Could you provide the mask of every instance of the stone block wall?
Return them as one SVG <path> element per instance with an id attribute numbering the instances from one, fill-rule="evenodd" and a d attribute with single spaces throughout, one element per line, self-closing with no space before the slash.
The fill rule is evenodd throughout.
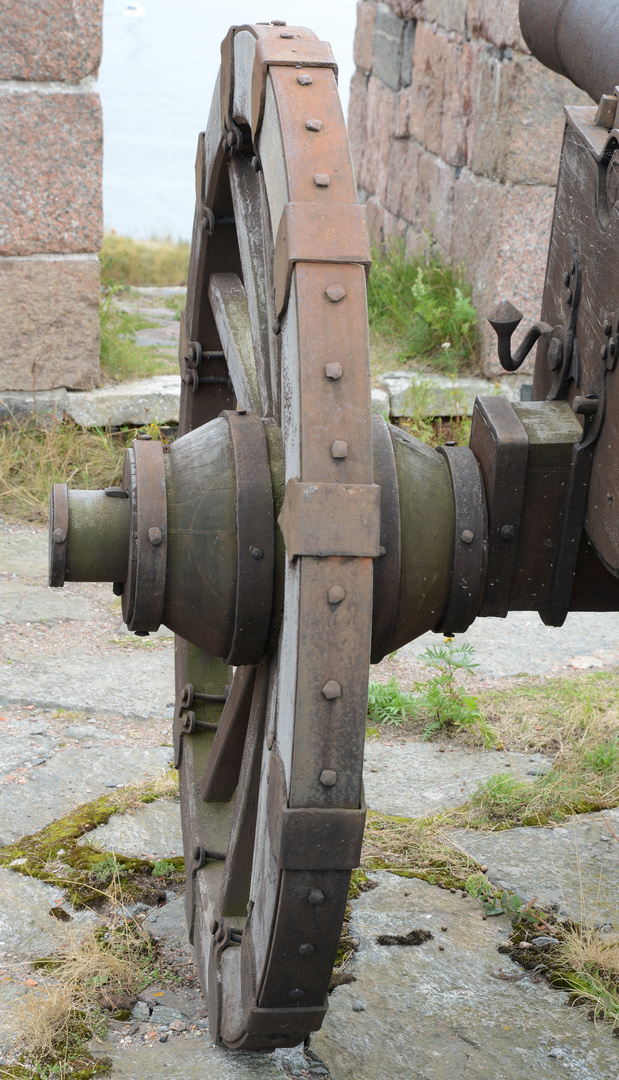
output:
<path id="1" fill-rule="evenodd" d="M 590 99 L 566 80 L 546 69 L 529 54 L 519 29 L 517 0 L 358 0 L 354 51 L 356 71 L 352 81 L 349 111 L 349 133 L 360 199 L 366 204 L 371 231 L 381 243 L 400 237 L 410 254 L 434 249 L 466 271 L 480 316 L 483 371 L 490 376 L 501 373 L 496 354 L 496 337 L 484 318 L 504 296 L 523 310 L 522 332 L 539 317 L 564 122 L 563 104 L 590 104 Z M 533 354 L 523 370 L 532 370 Z"/>
<path id="2" fill-rule="evenodd" d="M 95 81 L 101 57 L 102 0 L 0 0 L 0 395 L 3 390 L 40 391 L 57 387 L 80 388 L 92 386 L 99 377 L 99 253 L 102 236 L 102 116 Z"/>

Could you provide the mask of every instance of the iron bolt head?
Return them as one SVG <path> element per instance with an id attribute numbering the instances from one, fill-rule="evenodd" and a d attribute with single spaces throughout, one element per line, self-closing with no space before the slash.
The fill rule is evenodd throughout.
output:
<path id="1" fill-rule="evenodd" d="M 289 991 L 288 995 L 290 999 L 295 1000 L 299 1000 L 305 996 L 305 991 L 300 988 L 294 988 Z"/>
<path id="2" fill-rule="evenodd" d="M 336 680 L 330 680 L 322 687 L 322 693 L 327 700 L 334 700 L 340 697 L 342 693 L 342 687 Z"/>
<path id="3" fill-rule="evenodd" d="M 335 459 L 345 459 L 348 455 L 348 442 L 341 440 L 335 440 L 332 445 L 331 449 L 332 457 Z"/>
<path id="4" fill-rule="evenodd" d="M 338 584 L 330 588 L 328 592 L 328 600 L 330 604 L 339 604 L 345 597 L 346 593 L 344 588 Z"/>
<path id="5" fill-rule="evenodd" d="M 325 900 L 325 896 L 321 889 L 315 888 L 316 889 L 311 889 L 307 897 L 308 901 L 311 906 L 318 906 L 322 904 Z"/>
<path id="6" fill-rule="evenodd" d="M 327 287 L 325 294 L 331 302 L 336 303 L 341 300 L 346 296 L 346 289 L 340 284 L 335 284 Z"/>
<path id="7" fill-rule="evenodd" d="M 163 537 L 161 529 L 157 527 L 150 528 L 148 533 L 150 542 L 154 546 L 158 546 L 162 543 Z"/>
<path id="8" fill-rule="evenodd" d="M 61 528 L 55 528 L 52 534 L 52 538 L 54 543 L 59 544 L 65 542 L 67 534 L 65 530 Z"/>
<path id="9" fill-rule="evenodd" d="M 300 85 L 304 86 L 311 85 L 313 82 L 312 76 L 306 73 L 304 73 L 297 76 L 297 81 Z"/>
<path id="10" fill-rule="evenodd" d="M 264 554 L 262 549 L 258 547 L 253 547 L 249 549 L 251 555 L 254 560 L 258 560 L 262 559 Z"/>
<path id="11" fill-rule="evenodd" d="M 500 537 L 505 540 L 510 540 L 514 538 L 515 534 L 515 529 L 514 525 L 510 524 L 504 524 L 500 530 Z"/>
<path id="12" fill-rule="evenodd" d="M 461 534 L 461 539 L 464 543 L 469 544 L 473 542 L 474 538 L 474 534 L 470 529 L 465 529 Z"/>
<path id="13" fill-rule="evenodd" d="M 338 361 L 333 363 L 329 363 L 325 365 L 325 374 L 328 379 L 335 381 L 339 380 L 343 374 L 343 370 L 342 366 Z"/>
<path id="14" fill-rule="evenodd" d="M 335 770 L 327 769 L 321 772 L 319 780 L 322 786 L 327 787 L 333 787 L 337 782 L 337 773 Z"/>
<path id="15" fill-rule="evenodd" d="M 292 32 L 288 31 L 280 33 L 280 38 L 288 39 L 292 39 L 294 36 Z"/>
<path id="16" fill-rule="evenodd" d="M 306 120 L 306 129 L 311 131 L 318 132 L 320 131 L 323 125 L 322 121 L 318 119 L 310 118 Z"/>
<path id="17" fill-rule="evenodd" d="M 314 946 L 310 943 L 304 943 L 299 946 L 298 953 L 302 956 L 308 956 L 314 954 Z"/>
<path id="18" fill-rule="evenodd" d="M 330 178 L 329 174 L 323 173 L 318 173 L 314 175 L 314 181 L 317 187 L 328 187 L 330 184 Z"/>

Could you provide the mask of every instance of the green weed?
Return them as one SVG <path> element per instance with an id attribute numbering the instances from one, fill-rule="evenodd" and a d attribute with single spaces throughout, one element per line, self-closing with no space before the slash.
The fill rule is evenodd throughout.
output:
<path id="1" fill-rule="evenodd" d="M 415 697 L 412 693 L 400 690 L 395 676 L 386 684 L 370 681 L 368 692 L 368 717 L 371 722 L 378 724 L 388 724 L 397 726 L 407 719 L 416 715 Z"/>
<path id="2" fill-rule="evenodd" d="M 437 673 L 425 682 L 415 683 L 415 689 L 418 693 L 416 700 L 417 715 L 429 720 L 423 732 L 423 739 L 429 739 L 440 730 L 451 727 L 458 729 L 479 729 L 486 745 L 491 745 L 497 740 L 494 731 L 481 714 L 476 696 L 465 693 L 456 681 L 457 672 L 471 674 L 478 665 L 474 660 L 474 648 L 467 642 L 457 645 L 447 637 L 442 644 L 430 645 L 419 657 Z"/>
<path id="3" fill-rule="evenodd" d="M 477 359 L 478 345 L 477 313 L 470 300 L 470 290 L 462 273 L 435 257 L 430 259 L 407 259 L 402 244 L 395 244 L 384 252 L 375 252 L 368 285 L 368 313 L 371 327 L 389 342 L 397 343 L 399 362 L 422 358 L 433 370 L 450 373 L 470 369 Z"/>

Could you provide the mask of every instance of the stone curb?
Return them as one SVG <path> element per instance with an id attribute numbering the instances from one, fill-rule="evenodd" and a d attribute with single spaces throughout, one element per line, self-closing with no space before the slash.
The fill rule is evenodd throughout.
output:
<path id="1" fill-rule="evenodd" d="M 0 422 L 38 413 L 59 418 L 66 417 L 83 427 L 105 427 L 139 426 L 153 422 L 161 424 L 178 424 L 181 376 L 170 374 L 83 391 L 72 391 L 62 388 L 36 393 L 9 391 L 0 394 Z M 514 375 L 492 381 L 481 378 L 435 376 L 406 371 L 385 373 L 378 379 L 382 386 L 373 388 L 371 394 L 372 412 L 395 420 L 405 415 L 444 416 L 471 416 L 476 396 L 503 394 L 511 401 L 521 401 L 521 388 L 531 382 L 531 376 Z"/>

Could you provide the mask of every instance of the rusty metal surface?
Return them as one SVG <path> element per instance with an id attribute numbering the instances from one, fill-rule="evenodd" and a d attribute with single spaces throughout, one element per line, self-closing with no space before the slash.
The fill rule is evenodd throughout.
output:
<path id="1" fill-rule="evenodd" d="M 480 616 L 506 617 L 509 609 L 509 600 L 518 547 L 520 523 L 524 498 L 529 445 L 526 431 L 507 399 L 500 397 L 478 397 L 475 402 L 469 445 L 479 464 L 484 484 L 488 517 L 488 549 L 486 577 Z"/>
<path id="2" fill-rule="evenodd" d="M 395 629 L 400 591 L 401 547 L 399 488 L 394 449 L 388 426 L 382 416 L 373 416 L 373 459 L 374 481 L 380 490 L 380 539 L 379 556 L 373 563 L 373 606 L 371 663 L 376 664 L 389 652 Z"/>
<path id="3" fill-rule="evenodd" d="M 596 161 L 578 124 L 568 115 L 542 304 L 542 318 L 556 328 L 555 335 L 567 352 L 557 369 L 547 343 L 539 344 L 534 375 L 534 398 L 539 399 L 567 398 L 580 413 L 583 428 L 590 423 L 592 414 L 583 412 L 592 408 L 595 426 L 585 435 L 589 444 L 595 443 L 584 528 L 599 558 L 610 571 L 619 575 L 619 438 L 619 385 L 617 381 L 618 327 L 617 278 L 612 269 L 619 240 L 619 220 L 616 211 L 619 188 L 614 181 L 615 143 Z M 595 108 L 587 110 L 593 121 Z M 608 132 L 598 129 L 607 140 Z M 598 438 L 603 425 L 604 438 Z"/>
<path id="4" fill-rule="evenodd" d="M 379 514 L 380 490 L 377 485 L 319 483 L 301 482 L 292 478 L 287 485 L 279 523 L 285 542 L 287 555 L 290 560 L 302 555 L 327 556 L 355 556 L 378 557 L 380 550 Z"/>
<path id="5" fill-rule="evenodd" d="M 123 618 L 129 630 L 140 633 L 158 629 L 162 619 L 165 593 L 167 550 L 167 505 L 163 447 L 160 441 L 137 437 L 133 442 L 127 456 L 131 458 L 131 466 L 126 468 L 125 479 L 130 482 L 129 491 L 131 526 L 129 573 L 122 595 Z"/>
<path id="6" fill-rule="evenodd" d="M 368 273 L 371 262 L 369 237 L 367 232 L 365 207 L 356 204 L 304 203 L 286 203 L 281 219 L 275 244 L 273 273 L 275 292 L 276 314 L 280 316 L 288 301 L 292 271 L 296 262 L 357 263 L 364 266 Z M 339 290 L 344 290 L 338 298 L 325 294 L 330 302 L 337 302 L 346 295 L 344 287 L 338 283 Z M 325 174 L 315 174 L 323 176 L 323 186 L 331 186 L 324 183 Z"/>
<path id="7" fill-rule="evenodd" d="M 360 809 L 291 808 L 287 806 L 287 789 L 284 767 L 280 757 L 275 752 L 270 757 L 268 800 L 267 810 L 270 840 L 279 866 L 283 870 L 312 870 L 318 866 L 324 870 L 352 869 L 359 866 L 366 813 L 366 808 L 362 799 Z"/>
<path id="8" fill-rule="evenodd" d="M 437 449 L 446 458 L 451 474 L 454 499 L 455 520 L 453 565 L 451 586 L 448 604 L 437 630 L 448 635 L 465 632 L 473 621 L 478 612 L 482 594 L 487 552 L 487 530 L 485 500 L 479 466 L 471 450 L 465 447 L 445 446 Z"/>
<path id="9" fill-rule="evenodd" d="M 67 484 L 54 484 L 50 496 L 49 535 L 49 557 L 48 580 L 50 587 L 58 588 L 64 585 L 66 569 L 67 538 L 69 525 L 68 494 Z"/>
<path id="10" fill-rule="evenodd" d="M 520 0 L 520 23 L 523 36 L 531 52 L 546 66 L 570 79 L 597 102 L 604 93 L 611 94 L 619 81 L 619 56 L 617 52 L 619 37 L 619 8 L 615 0 L 596 0 L 594 5 L 588 0 Z"/>
<path id="11" fill-rule="evenodd" d="M 269 631 L 273 597 L 274 549 L 274 523 L 271 474 L 266 438 L 262 422 L 256 414 L 226 411 L 224 415 L 229 425 L 234 453 L 237 492 L 235 517 L 237 550 L 236 600 L 234 630 L 232 642 L 226 663 L 233 665 L 257 664 L 263 657 Z"/>

